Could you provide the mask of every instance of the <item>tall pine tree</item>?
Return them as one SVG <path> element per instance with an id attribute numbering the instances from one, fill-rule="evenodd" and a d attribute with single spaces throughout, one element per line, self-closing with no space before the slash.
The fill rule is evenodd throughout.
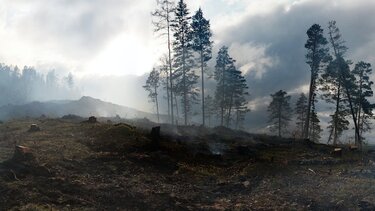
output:
<path id="1" fill-rule="evenodd" d="M 280 90 L 279 91 L 273 94 L 271 94 L 272 100 L 269 106 L 268 107 L 269 117 L 270 129 L 272 132 L 277 131 L 279 137 L 281 137 L 281 133 L 287 128 L 291 118 L 290 118 L 292 110 L 290 106 L 290 101 L 291 97 L 287 95 L 286 91 Z"/>
<path id="2" fill-rule="evenodd" d="M 233 119 L 237 128 L 241 125 L 244 120 L 245 115 L 249 110 L 247 106 L 247 101 L 246 97 L 249 95 L 247 83 L 245 78 L 242 74 L 235 66 L 235 60 L 229 56 L 227 47 L 223 46 L 219 51 L 216 60 L 215 70 L 214 74 L 214 78 L 217 82 L 217 85 L 215 95 L 215 99 L 219 108 L 220 112 L 220 122 L 221 126 L 224 126 L 224 120 L 226 126 L 229 127 Z"/>
<path id="3" fill-rule="evenodd" d="M 308 108 L 307 102 L 307 98 L 305 94 L 303 93 L 302 92 L 296 103 L 295 111 L 296 115 L 296 125 L 298 133 L 298 135 L 301 139 L 303 137 L 303 133 L 304 133 L 307 116 Z"/>
<path id="4" fill-rule="evenodd" d="M 246 80 L 240 71 L 232 64 L 229 73 L 228 88 L 229 94 L 229 100 L 227 106 L 227 111 L 226 126 L 229 127 L 231 120 L 234 120 L 236 130 L 240 127 L 242 128 L 244 120 L 246 113 L 250 111 L 247 106 L 247 102 L 246 98 L 249 94 L 248 92 L 248 88 Z"/>
<path id="5" fill-rule="evenodd" d="M 181 97 L 182 109 L 183 107 L 184 121 L 185 125 L 187 125 L 190 112 L 191 112 L 192 104 L 197 101 L 198 91 L 195 86 L 197 83 L 198 77 L 195 73 L 193 68 L 194 66 L 194 60 L 192 52 L 192 31 L 190 23 L 191 18 L 186 4 L 183 0 L 180 0 L 177 5 L 175 13 L 175 18 L 172 25 L 175 39 L 173 43 L 174 53 L 174 63 L 175 71 L 173 75 L 173 79 L 177 81 L 175 87 L 176 91 Z"/>
<path id="6" fill-rule="evenodd" d="M 230 94 L 229 85 L 230 69 L 233 68 L 234 64 L 234 60 L 229 56 L 228 51 L 228 47 L 224 46 L 219 50 L 217 57 L 216 58 L 216 63 L 215 67 L 214 78 L 217 82 L 217 85 L 215 95 L 215 99 L 217 103 L 220 110 L 220 125 L 223 126 L 224 124 L 225 113 L 228 102 L 228 97 Z"/>
<path id="7" fill-rule="evenodd" d="M 320 125 L 320 121 L 317 115 L 317 112 L 313 108 L 310 118 L 310 123 L 309 136 L 311 141 L 315 142 L 319 142 L 321 137 L 321 135 L 320 135 L 323 130 L 322 130 Z"/>
<path id="8" fill-rule="evenodd" d="M 169 61 L 167 56 L 163 56 L 160 60 L 161 63 L 159 68 L 160 70 L 160 79 L 162 87 L 165 91 L 167 102 L 167 112 L 169 119 L 171 116 L 170 91 L 170 82 L 169 65 Z"/>
<path id="9" fill-rule="evenodd" d="M 204 84 L 204 73 L 207 66 L 207 62 L 212 58 L 212 43 L 211 39 L 212 35 L 210 28 L 210 24 L 208 20 L 203 17 L 203 13 L 200 7 L 199 9 L 192 18 L 192 24 L 191 24 L 193 32 L 193 44 L 192 46 L 194 51 L 196 51 L 199 55 L 198 64 L 199 62 L 201 73 L 201 80 L 202 114 L 202 125 L 205 126 L 205 97 L 204 93 L 205 89 Z"/>
<path id="10" fill-rule="evenodd" d="M 322 68 L 328 57 L 328 49 L 326 46 L 328 43 L 326 39 L 323 35 L 323 30 L 320 25 L 314 24 L 307 30 L 308 39 L 304 47 L 307 49 L 306 59 L 306 63 L 310 66 L 311 77 L 310 75 L 310 83 L 308 100 L 307 113 L 304 126 L 304 131 L 303 138 L 309 138 L 309 134 L 311 116 L 314 100 L 315 93 L 317 88 L 317 82 L 319 74 Z"/>
<path id="11" fill-rule="evenodd" d="M 331 60 L 329 64 L 322 75 L 321 82 L 321 90 L 323 91 L 322 98 L 328 103 L 333 104 L 335 109 L 334 114 L 330 115 L 331 119 L 328 127 L 329 131 L 329 135 L 327 143 L 332 143 L 333 145 L 337 145 L 339 141 L 339 137 L 340 137 L 343 131 L 348 129 L 349 121 L 346 120 L 346 118 L 349 113 L 347 106 L 347 99 L 344 94 L 342 82 L 339 76 L 340 73 L 334 60 Z"/>
<path id="12" fill-rule="evenodd" d="M 149 97 L 151 102 L 155 103 L 157 116 L 158 122 L 160 122 L 159 113 L 158 93 L 158 89 L 160 85 L 160 72 L 154 68 L 150 73 L 148 79 L 147 77 L 146 83 L 143 87 L 145 90 L 149 92 L 148 98 Z"/>
<path id="13" fill-rule="evenodd" d="M 336 25 L 336 21 L 329 21 L 329 39 L 333 49 L 334 57 L 332 64 L 337 70 L 337 76 L 340 84 L 342 85 L 343 91 L 347 99 L 349 109 L 348 109 L 351 115 L 353 122 L 355 130 L 355 139 L 356 143 L 360 148 L 362 145 L 362 141 L 360 136 L 356 113 L 354 106 L 355 100 L 352 95 L 354 90 L 357 88 L 355 83 L 355 79 L 354 75 L 350 71 L 349 67 L 350 61 L 346 61 L 344 58 L 347 48 L 344 44 L 345 43 L 342 39 L 342 36 L 339 29 Z"/>
<path id="14" fill-rule="evenodd" d="M 154 16 L 153 24 L 155 28 L 155 32 L 159 32 L 162 36 L 165 36 L 167 40 L 168 57 L 169 77 L 168 75 L 169 80 L 170 96 L 170 102 L 168 101 L 171 113 L 171 123 L 174 124 L 174 118 L 173 89 L 172 65 L 171 32 L 171 24 L 174 12 L 175 12 L 174 1 L 166 0 L 157 0 L 157 3 L 158 7 L 152 14 L 153 18 Z"/>
<path id="15" fill-rule="evenodd" d="M 208 94 L 205 98 L 205 117 L 208 121 L 208 126 L 211 127 L 212 125 L 212 119 L 217 112 L 217 106 L 216 106 L 214 98 L 209 95 Z"/>
<path id="16" fill-rule="evenodd" d="M 370 126 L 371 124 L 370 119 L 373 118 L 373 112 L 374 104 L 369 102 L 369 98 L 373 97 L 373 93 L 372 88 L 373 82 L 369 79 L 372 72 L 371 64 L 361 61 L 356 64 L 354 69 L 352 72 L 356 78 L 357 90 L 353 94 L 355 101 L 355 106 L 357 119 L 357 123 L 359 128 L 360 136 L 361 138 L 363 133 L 368 131 L 372 128 Z"/>

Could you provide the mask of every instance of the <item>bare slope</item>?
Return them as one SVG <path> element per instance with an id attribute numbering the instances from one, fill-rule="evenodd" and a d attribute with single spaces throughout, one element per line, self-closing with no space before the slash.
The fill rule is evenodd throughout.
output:
<path id="1" fill-rule="evenodd" d="M 40 117 L 41 115 L 45 115 L 51 117 L 60 117 L 64 115 L 72 114 L 85 117 L 92 116 L 102 116 L 113 117 L 118 115 L 124 118 L 143 118 L 156 119 L 155 115 L 150 113 L 145 112 L 135 109 L 106 102 L 90 97 L 85 96 L 77 100 L 52 101 L 46 102 L 33 102 L 28 104 L 22 105 L 8 105 L 0 107 L 0 120 L 6 120 L 15 118 L 32 117 Z"/>

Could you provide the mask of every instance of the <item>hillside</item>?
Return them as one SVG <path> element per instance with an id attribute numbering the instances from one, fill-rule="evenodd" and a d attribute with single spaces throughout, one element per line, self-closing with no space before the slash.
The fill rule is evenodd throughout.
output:
<path id="1" fill-rule="evenodd" d="M 355 151 L 344 150 L 342 157 L 332 155 L 332 147 L 298 140 L 284 139 L 262 135 L 255 135 L 220 127 L 211 129 L 190 126 L 174 128 L 162 124 L 159 145 L 155 145 L 150 134 L 151 127 L 156 123 L 135 121 L 127 123 L 137 125 L 137 129 L 125 123 L 116 124 L 108 123 L 89 123 L 58 119 L 29 119 L 5 122 L 0 128 L 0 210 L 271 210 L 311 210 L 374 209 L 375 166 L 372 158 Z M 15 145 L 22 145 L 30 148 L 32 155 L 22 159 L 13 155 Z M 27 132 L 32 123 L 38 124 L 41 130 L 36 132 Z"/>
<path id="2" fill-rule="evenodd" d="M 44 115 L 50 117 L 60 117 L 65 115 L 72 114 L 84 117 L 92 116 L 115 117 L 117 114 L 123 118 L 147 118 L 153 120 L 157 117 L 153 114 L 141 111 L 135 109 L 106 102 L 90 97 L 85 96 L 77 100 L 52 101 L 46 102 L 33 102 L 28 104 L 22 105 L 8 105 L 0 107 L 0 120 L 6 120 L 15 118 L 32 117 L 36 118 Z"/>

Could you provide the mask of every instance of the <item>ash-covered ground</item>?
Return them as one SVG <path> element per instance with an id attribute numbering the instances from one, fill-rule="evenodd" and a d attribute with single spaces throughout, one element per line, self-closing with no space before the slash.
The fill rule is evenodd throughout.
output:
<path id="1" fill-rule="evenodd" d="M 87 122 L 77 117 L 69 116 L 63 119 L 50 119 L 46 118 L 14 120 L 0 125 L 0 210 L 281 210 L 367 210 L 375 210 L 375 167 L 371 153 L 350 150 L 344 145 L 342 155 L 332 154 L 334 147 L 293 139 L 284 139 L 263 135 L 250 134 L 221 127 L 210 129 L 192 126 L 174 128 L 168 125 L 161 125 L 161 135 L 157 139 L 150 134 L 151 128 L 158 125 L 144 120 L 115 120 L 101 119 L 96 123 Z M 25 146 L 27 157 L 20 157 L 15 154 L 15 146 Z M 37 124 L 41 131 L 29 131 L 30 124 Z"/>

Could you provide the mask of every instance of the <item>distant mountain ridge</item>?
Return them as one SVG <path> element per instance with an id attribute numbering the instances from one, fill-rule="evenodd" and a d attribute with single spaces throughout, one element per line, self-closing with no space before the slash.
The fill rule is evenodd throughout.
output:
<path id="1" fill-rule="evenodd" d="M 147 118 L 151 120 L 156 120 L 156 115 L 151 113 L 140 111 L 136 109 L 107 102 L 87 96 L 83 96 L 78 100 L 64 100 L 41 102 L 32 102 L 27 104 L 21 105 L 7 105 L 0 107 L 0 120 L 6 120 L 15 118 L 32 117 L 40 117 L 41 115 L 45 115 L 49 117 L 60 117 L 65 115 L 72 114 L 84 117 L 94 116 L 109 117 L 113 117 L 117 115 L 123 118 Z"/>

